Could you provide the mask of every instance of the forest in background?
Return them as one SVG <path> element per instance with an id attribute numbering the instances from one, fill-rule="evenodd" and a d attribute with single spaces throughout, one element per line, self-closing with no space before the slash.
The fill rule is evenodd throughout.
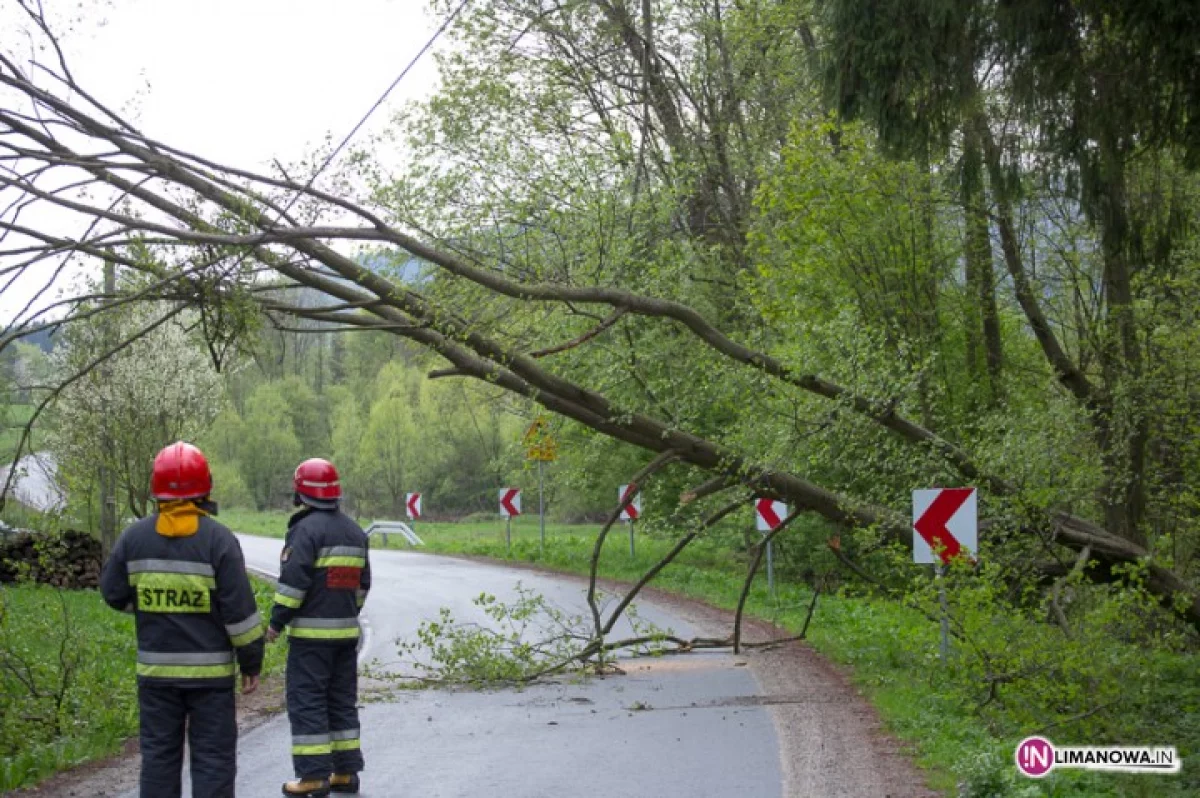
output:
<path id="1" fill-rule="evenodd" d="M 422 492 L 426 516 L 444 521 L 498 513 L 496 491 L 501 486 L 520 486 L 536 497 L 537 466 L 525 458 L 524 434 L 535 416 L 527 405 L 466 383 L 425 380 L 435 359 L 422 350 L 386 333 L 337 334 L 318 321 L 276 326 L 265 321 L 217 372 L 203 343 L 185 323 L 171 326 L 115 358 L 105 374 L 68 392 L 36 429 L 30 448 L 54 453 L 72 502 L 67 514 L 87 528 L 97 528 L 103 436 L 111 435 L 121 517 L 128 521 L 149 511 L 149 463 L 161 441 L 179 438 L 195 441 L 211 460 L 218 504 L 240 509 L 275 510 L 292 507 L 291 474 L 298 462 L 309 457 L 329 458 L 339 467 L 345 484 L 348 510 L 362 517 L 405 518 L 405 493 Z M 77 328 L 46 339 L 44 348 L 21 342 L 8 350 L 0 369 L 13 387 L 0 420 L 1 455 L 11 457 L 39 386 L 87 360 L 97 344 L 91 337 L 113 331 Z M 565 446 L 558 460 L 545 466 L 547 505 L 556 521 L 575 522 L 597 518 L 608 509 L 628 458 L 602 468 Z M 555 433 L 570 437 L 571 431 L 556 423 Z M 136 317 L 113 324 L 137 324 Z"/>

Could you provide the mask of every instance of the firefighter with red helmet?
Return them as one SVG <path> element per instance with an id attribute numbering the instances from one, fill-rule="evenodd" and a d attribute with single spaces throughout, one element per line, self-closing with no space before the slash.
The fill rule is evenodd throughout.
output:
<path id="1" fill-rule="evenodd" d="M 136 614 L 137 674 L 140 716 L 141 769 L 140 794 L 144 798 L 178 798 L 181 794 L 181 772 L 186 728 L 193 798 L 232 798 L 234 794 L 237 731 L 234 681 L 239 669 L 244 694 L 256 690 L 263 657 L 263 629 L 239 544 L 230 530 L 212 519 L 217 507 L 209 501 L 213 481 L 205 456 L 195 447 L 179 441 L 161 450 L 154 460 L 151 485 L 158 512 L 131 525 L 121 535 L 103 569 L 100 590 L 109 606 Z"/>
<path id="2" fill-rule="evenodd" d="M 338 509 L 342 493 L 336 468 L 326 460 L 314 458 L 299 464 L 294 475 L 294 504 L 302 508 L 290 518 L 281 560 L 280 576 L 267 636 L 272 641 L 287 627 L 290 644 L 286 675 L 286 700 L 292 735 L 292 754 L 296 780 L 283 783 L 283 795 L 316 798 L 334 793 L 359 793 L 359 773 L 363 768 L 357 707 L 357 646 L 360 633 L 358 617 L 370 586 L 368 538 L 359 525 Z"/>

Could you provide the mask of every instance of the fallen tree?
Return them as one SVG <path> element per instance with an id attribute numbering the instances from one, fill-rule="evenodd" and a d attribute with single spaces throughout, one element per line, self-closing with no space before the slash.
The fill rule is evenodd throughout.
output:
<path id="1" fill-rule="evenodd" d="M 241 324 L 230 308 L 253 306 L 271 317 L 285 316 L 316 321 L 333 330 L 376 330 L 407 338 L 439 354 L 450 366 L 430 376 L 468 377 L 489 383 L 607 436 L 659 455 L 650 470 L 672 460 L 720 477 L 722 485 L 789 502 L 800 513 L 812 513 L 844 528 L 871 529 L 894 544 L 911 545 L 911 529 L 905 508 L 882 506 L 845 491 L 831 490 L 812 478 L 757 461 L 755 457 L 664 419 L 614 401 L 598 388 L 568 379 L 552 368 L 546 355 L 588 345 L 613 324 L 602 317 L 594 331 L 535 352 L 495 334 L 435 292 L 384 276 L 334 247 L 339 244 L 371 244 L 407 253 L 473 290 L 526 303 L 646 318 L 728 363 L 755 372 L 774 389 L 815 396 L 883 428 L 924 457 L 937 457 L 961 476 L 998 496 L 1019 496 L 1020 488 L 980 467 L 968 451 L 901 413 L 892 397 L 863 396 L 816 374 L 800 373 L 769 354 L 736 341 L 698 310 L 680 302 L 606 286 L 524 281 L 511 276 L 505 265 L 427 241 L 392 223 L 377 209 L 296 179 L 228 167 L 147 137 L 128 121 L 93 98 L 64 62 L 24 67 L 8 55 L 0 56 L 0 87 L 21 101 L 0 107 L 0 189 L 9 200 L 0 213 L 7 265 L 0 276 L 44 275 L 47 289 L 69 264 L 80 259 L 114 264 L 137 279 L 121 294 L 89 294 L 23 314 L 0 335 L 0 349 L 31 333 L 103 311 L 95 303 L 166 302 L 168 318 L 185 306 L 197 310 L 215 347 L 230 344 Z M 1200 598 L 1180 576 L 1157 562 L 1144 547 L 1062 507 L 1038 507 L 1015 533 L 1089 555 L 1108 570 L 1117 565 L 1145 565 L 1149 591 L 1199 629 Z M 50 233 L 22 219 L 34 207 L 48 207 L 86 223 L 81 235 Z M 289 286 L 304 286 L 326 295 L 331 303 L 314 309 L 280 298 Z M 112 353 L 106 351 L 78 372 L 87 374 Z M 600 639 L 613 626 L 594 617 Z M 50 29 L 33 13 L 54 53 Z M 339 224 L 319 223 L 332 216 Z"/>

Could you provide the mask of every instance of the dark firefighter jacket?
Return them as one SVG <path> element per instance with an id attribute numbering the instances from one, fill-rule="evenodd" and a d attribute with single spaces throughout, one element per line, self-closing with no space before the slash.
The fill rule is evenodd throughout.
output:
<path id="1" fill-rule="evenodd" d="M 340 511 L 305 508 L 291 517 L 281 557 L 280 576 L 269 625 L 278 632 L 287 626 L 290 639 L 330 643 L 356 641 L 359 636 L 358 615 L 370 587 L 370 573 L 367 536 L 352 519 Z"/>
<path id="2" fill-rule="evenodd" d="M 258 675 L 263 661 L 263 629 L 239 543 L 230 531 L 188 503 L 177 504 L 172 510 L 183 510 L 182 524 L 167 510 L 136 522 L 122 533 L 102 571 L 101 590 L 105 601 L 115 609 L 135 612 L 138 645 L 137 672 L 139 680 L 188 687 L 232 687 L 237 667 L 245 675 Z"/>

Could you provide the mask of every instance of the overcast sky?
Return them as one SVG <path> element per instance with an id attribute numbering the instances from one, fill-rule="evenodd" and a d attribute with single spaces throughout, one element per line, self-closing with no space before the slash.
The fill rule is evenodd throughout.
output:
<path id="1" fill-rule="evenodd" d="M 65 37 L 68 56 L 77 80 L 108 105 L 126 111 L 148 136 L 230 165 L 258 168 L 275 157 L 285 164 L 298 159 L 329 136 L 340 141 L 425 43 L 439 23 L 426 13 L 424 0 L 114 0 L 106 4 L 85 2 L 88 16 Z M 388 105 L 376 112 L 371 125 L 377 130 L 404 101 L 429 95 L 435 83 L 435 61 L 428 53 L 391 96 Z M 0 295 L 0 323 L 11 316 L 21 294 L 27 296 L 31 285 Z M 15 37 L 11 6 L 0 15 L 0 41 L 8 51 Z M 46 7 L 75 8 L 79 0 L 44 0 Z"/>

